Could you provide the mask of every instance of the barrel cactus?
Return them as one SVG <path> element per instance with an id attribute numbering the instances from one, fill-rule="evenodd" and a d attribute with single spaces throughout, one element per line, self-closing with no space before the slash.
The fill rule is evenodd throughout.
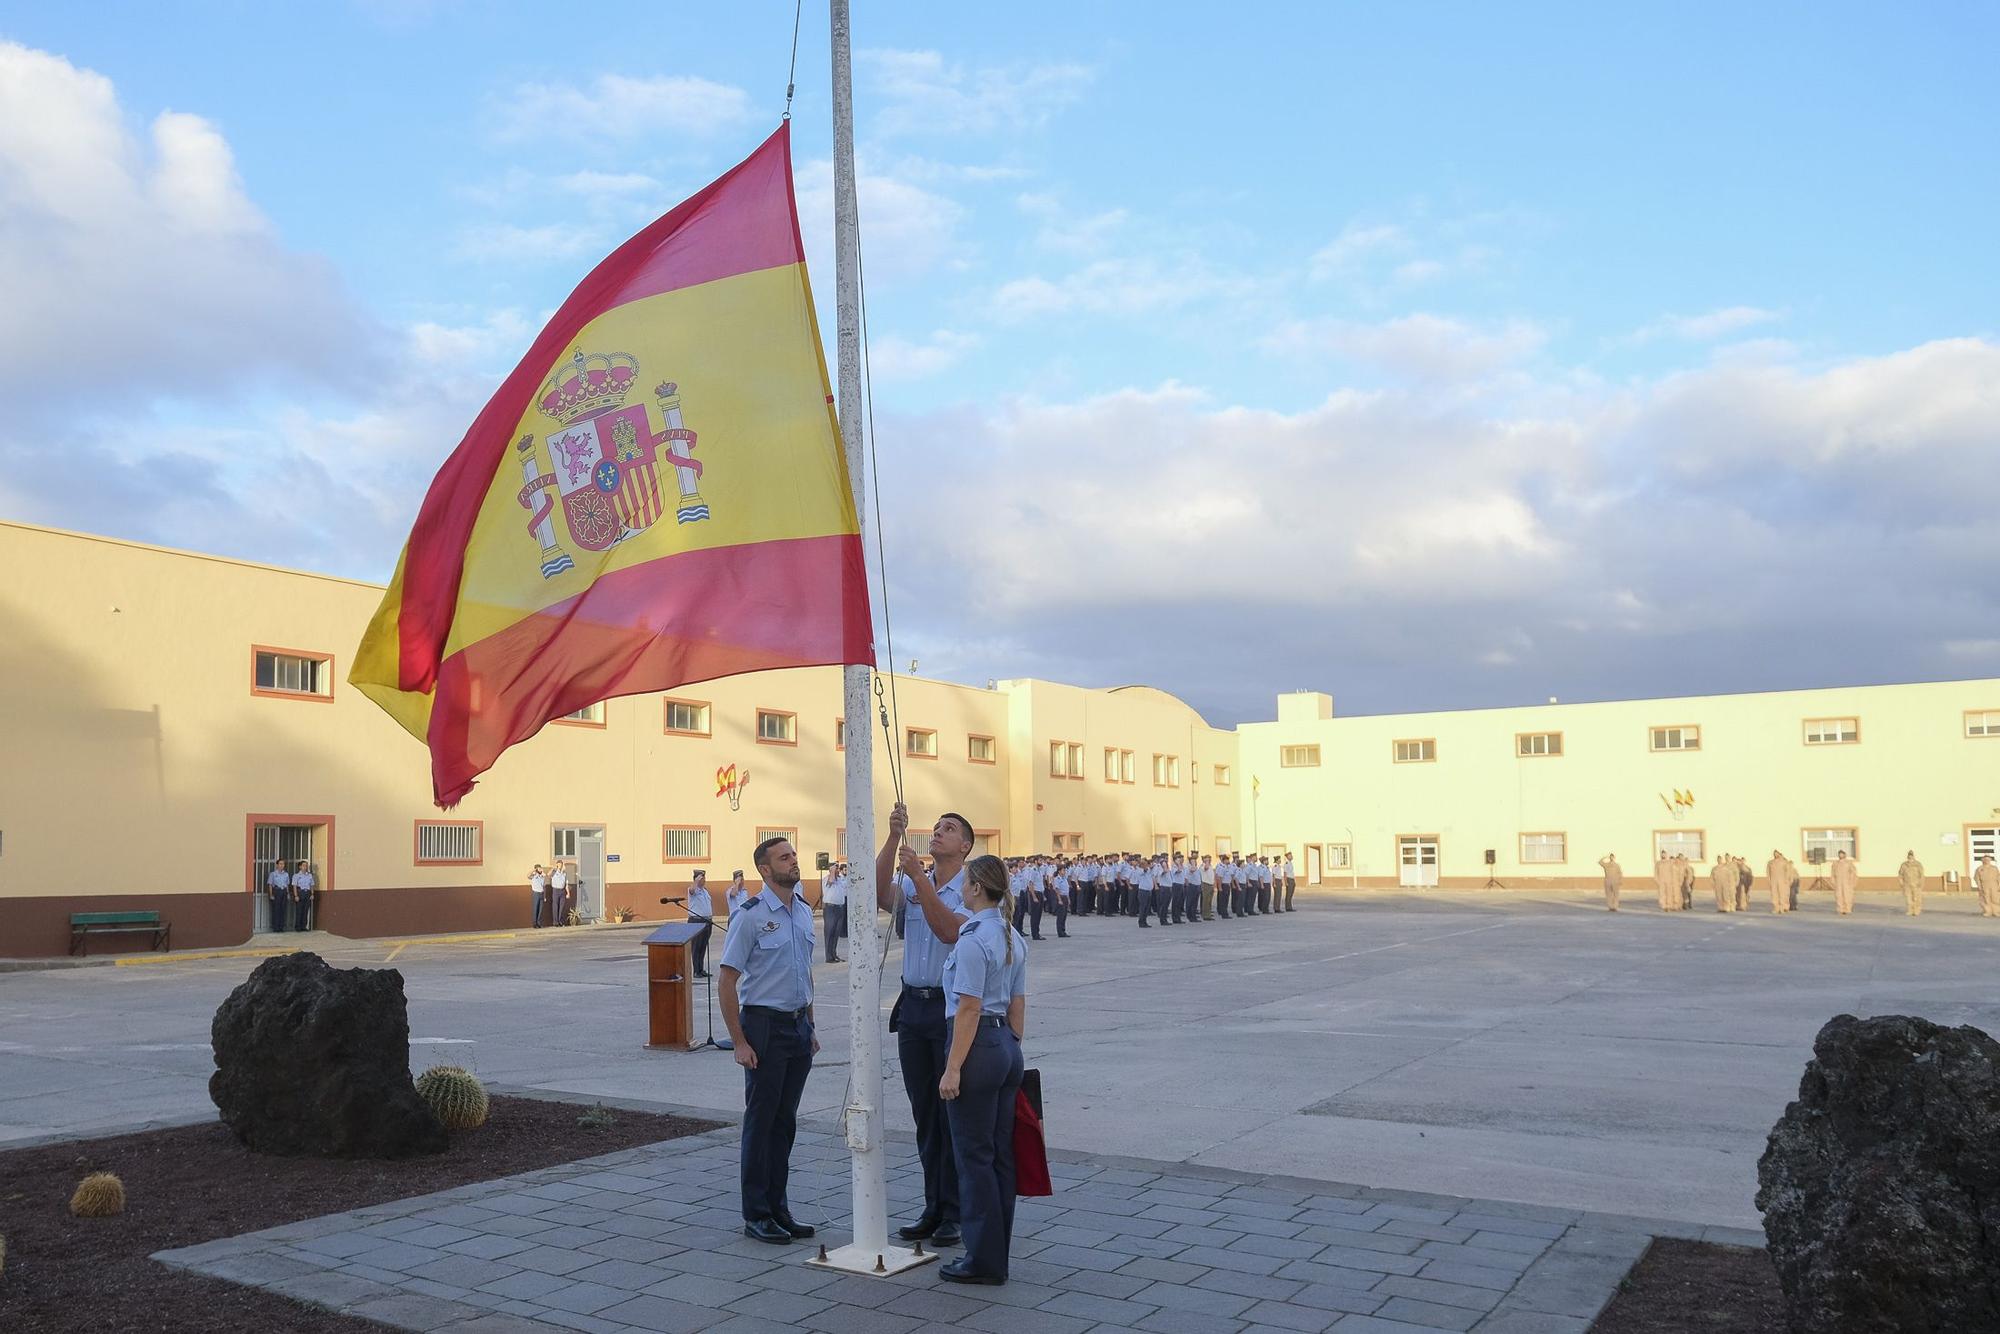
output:
<path id="1" fill-rule="evenodd" d="M 110 1217 L 121 1214 L 125 1207 L 125 1192 L 121 1180 L 115 1175 L 105 1171 L 87 1175 L 78 1185 L 70 1202 L 70 1211 L 74 1216 L 86 1218 Z"/>
<path id="2" fill-rule="evenodd" d="M 447 1130 L 456 1131 L 475 1128 L 484 1124 L 489 1114 L 489 1098 L 481 1082 L 470 1072 L 457 1066 L 438 1066 L 427 1071 L 416 1080 L 416 1090 Z"/>

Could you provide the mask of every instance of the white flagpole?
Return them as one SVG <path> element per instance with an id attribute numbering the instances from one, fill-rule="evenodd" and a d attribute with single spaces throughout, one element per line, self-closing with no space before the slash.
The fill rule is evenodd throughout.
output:
<path id="1" fill-rule="evenodd" d="M 856 1273 L 887 1275 L 934 1259 L 888 1241 L 882 1100 L 884 1091 L 880 1006 L 881 936 L 874 885 L 873 754 L 869 668 L 852 665 L 844 667 L 846 861 L 859 872 L 849 890 L 851 1091 L 846 1112 L 846 1138 L 852 1154 L 852 1243 L 826 1252 L 821 1263 Z M 865 539 L 858 263 L 858 210 L 855 185 L 849 10 L 847 0 L 830 0 L 831 18 L 838 418 L 857 521 Z"/>

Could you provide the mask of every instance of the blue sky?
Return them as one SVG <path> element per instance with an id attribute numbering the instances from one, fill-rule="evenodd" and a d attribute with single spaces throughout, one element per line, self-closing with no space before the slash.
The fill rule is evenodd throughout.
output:
<path id="1" fill-rule="evenodd" d="M 1999 11 L 1990 6 L 862 5 L 856 6 L 857 104 L 898 654 L 962 680 L 1024 674 L 1161 684 L 1222 720 L 1266 715 L 1277 689 L 1329 688 L 1348 712 L 1999 673 L 2000 345 L 1995 340 Z M 0 13 L 0 255 L 27 295 L 0 312 L 0 383 L 21 406 L 0 436 L 0 515 L 383 578 L 426 479 L 545 315 L 609 246 L 750 150 L 780 113 L 792 12 L 781 5 L 640 6 L 617 12 L 378 0 L 350 5 L 12 6 Z M 803 223 L 817 259 L 827 244 L 825 12 L 807 6 L 794 111 Z M 32 450 L 61 419 L 94 491 L 37 480 Z M 101 346 L 103 410 L 53 390 L 63 356 Z M 1799 643 L 1800 655 L 1709 652 L 1716 638 Z M 1254 654 L 1216 655 L 1203 637 L 1256 625 Z M 1856 630 L 1843 654 L 1804 652 L 1831 617 Z M 951 510 L 965 536 L 940 557 L 929 535 Z M 273 496 L 316 496 L 302 517 L 272 522 Z"/>

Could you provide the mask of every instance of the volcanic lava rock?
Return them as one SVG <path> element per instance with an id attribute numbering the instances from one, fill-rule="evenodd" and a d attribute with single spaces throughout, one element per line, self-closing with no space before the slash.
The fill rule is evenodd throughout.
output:
<path id="1" fill-rule="evenodd" d="M 402 976 L 394 969 L 334 969 L 313 953 L 301 952 L 267 959 L 218 1008 L 210 1030 L 216 1068 L 208 1089 L 223 1118 L 245 1145 L 257 1151 L 288 1156 L 392 1159 L 439 1152 L 446 1148 L 446 1131 L 416 1092 L 409 1070 L 409 1032 Z"/>
<path id="2" fill-rule="evenodd" d="M 1782 1283 L 1792 1334 L 1970 1334 L 2000 1330 L 2000 1042 L 1972 1027 L 1947 1028 L 1908 1015 L 1860 1019 L 1842 1014 L 1820 1030 L 1798 1094 L 1772 1130 L 1759 1165 L 1757 1205 L 1763 1214 L 1770 1255 Z"/>

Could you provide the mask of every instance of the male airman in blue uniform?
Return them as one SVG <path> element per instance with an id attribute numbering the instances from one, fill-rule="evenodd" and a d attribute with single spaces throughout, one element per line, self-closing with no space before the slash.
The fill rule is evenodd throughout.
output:
<path id="1" fill-rule="evenodd" d="M 943 989 L 943 969 L 962 922 L 970 918 L 962 899 L 964 867 L 975 837 L 970 822 L 954 812 L 940 816 L 933 827 L 929 849 L 934 865 L 927 873 L 913 851 L 903 845 L 909 822 L 907 807 L 899 801 L 891 812 L 888 835 L 877 857 L 876 879 L 879 908 L 904 910 L 905 930 L 901 991 L 891 1011 L 890 1026 L 897 1038 L 899 1060 L 915 1126 L 924 1181 L 925 1207 L 920 1219 L 897 1230 L 903 1240 L 931 1240 L 936 1246 L 956 1245 L 960 1238 L 960 1202 L 949 1125 L 938 1090 L 948 1054 L 947 1003 Z M 910 854 L 901 858 L 903 874 L 896 874 L 900 852 Z"/>
<path id="2" fill-rule="evenodd" d="M 795 1136 L 797 1109 L 818 1045 L 813 1026 L 811 969 L 816 943 L 811 909 L 796 891 L 800 878 L 797 855 L 788 840 L 778 836 L 758 844 L 753 861 L 764 881 L 758 893 L 746 895 L 732 913 L 720 963 L 719 996 L 724 1022 L 735 1045 L 734 1058 L 745 1070 L 746 1109 L 741 1138 L 740 1181 L 745 1235 L 778 1245 L 814 1235 L 814 1229 L 793 1220 L 787 1197 L 789 1158 Z"/>

